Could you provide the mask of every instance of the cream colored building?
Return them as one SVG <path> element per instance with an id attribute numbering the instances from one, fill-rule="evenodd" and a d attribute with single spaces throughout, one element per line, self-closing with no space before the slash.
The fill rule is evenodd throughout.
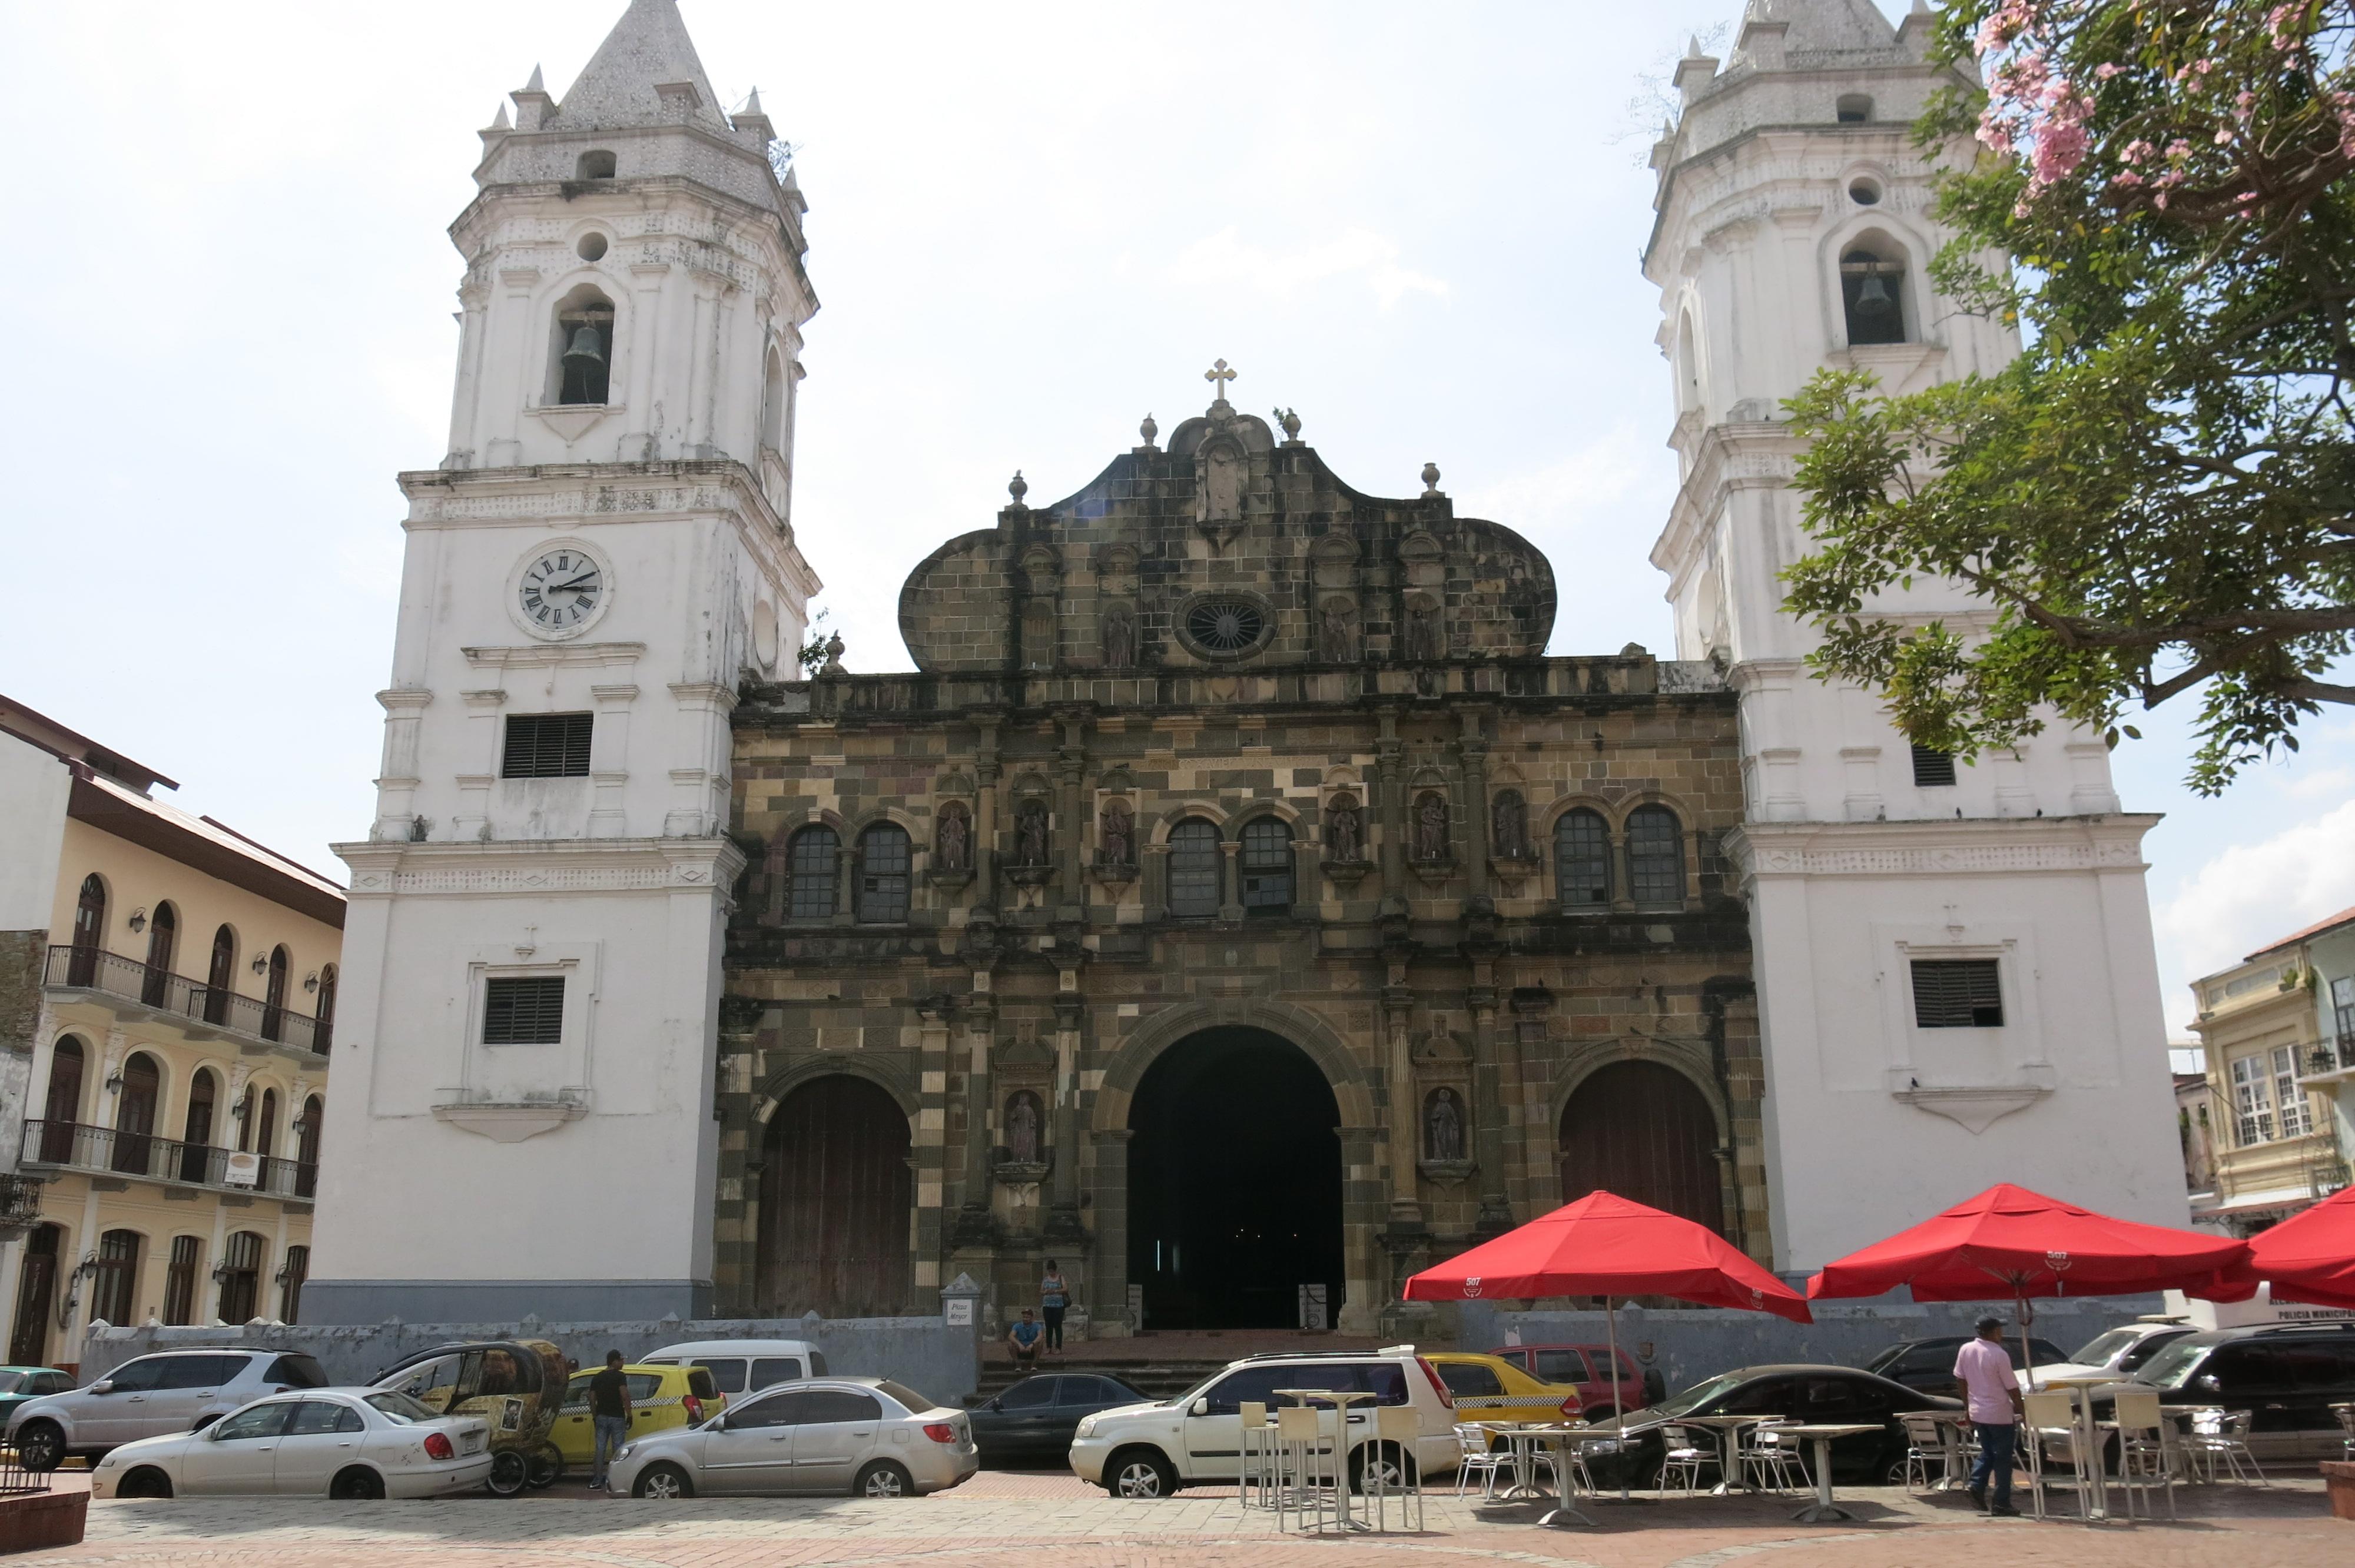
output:
<path id="1" fill-rule="evenodd" d="M 2192 983 L 2200 1011 L 2192 1026 L 2204 1048 L 2213 1157 L 2212 1191 L 2193 1196 L 2194 1221 L 2249 1235 L 2303 1209 L 2345 1183 L 2328 1103 L 2315 1096 L 2307 1082 L 2319 1041 L 2312 968 L 2300 933 Z"/>
<path id="2" fill-rule="evenodd" d="M 91 1322 L 297 1320 L 308 1259 L 344 911 L 341 887 L 208 817 L 191 816 L 154 798 L 170 780 L 0 697 L 0 807 L 11 822 L 0 866 L 0 1086 L 8 1102 L 0 1161 L 12 1168 L 0 1257 L 0 1300 L 10 1307 L 10 1361 L 71 1365 Z"/>

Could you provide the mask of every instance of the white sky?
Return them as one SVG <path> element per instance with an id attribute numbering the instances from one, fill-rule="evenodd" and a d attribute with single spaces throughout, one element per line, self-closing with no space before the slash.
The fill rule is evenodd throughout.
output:
<path id="1" fill-rule="evenodd" d="M 820 313 L 807 331 L 795 523 L 857 669 L 906 668 L 894 621 L 899 582 L 934 544 L 991 522 L 1018 466 L 1041 502 L 1073 491 L 1130 444 L 1148 410 L 1167 429 L 1209 401 L 1201 372 L 1216 355 L 1236 366 L 1239 407 L 1297 408 L 1310 440 L 1346 481 L 1375 493 L 1412 494 L 1429 459 L 1462 512 L 1509 524 L 1550 550 L 1562 591 L 1555 652 L 1670 646 L 1661 579 L 1646 562 L 1674 486 L 1654 294 L 1637 272 L 1652 189 L 1630 101 L 1693 32 L 1736 16 L 1740 0 L 1601 4 L 904 5 L 687 0 L 682 8 L 716 88 L 733 103 L 751 86 L 799 156 Z M 368 824 L 400 559 L 398 470 L 433 467 L 443 450 L 459 262 L 442 230 L 469 197 L 479 128 L 538 62 L 559 94 L 621 10 L 621 0 L 411 0 L 398 5 L 0 3 L 0 108 L 17 215 L 0 257 L 0 412 L 15 451 L 0 527 L 0 689 L 183 780 L 177 797 L 341 877 L 325 846 Z M 2189 1012 L 2183 981 L 2355 899 L 2355 719 L 2315 726 L 2296 763 L 2261 770 L 2222 803 L 2182 791 L 2182 715 L 2155 717 L 2118 760 L 2127 806 L 2170 813 L 2147 843 L 2169 1016 Z"/>

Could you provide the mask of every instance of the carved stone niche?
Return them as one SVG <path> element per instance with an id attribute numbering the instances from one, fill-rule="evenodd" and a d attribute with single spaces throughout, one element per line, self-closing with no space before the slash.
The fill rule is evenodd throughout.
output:
<path id="1" fill-rule="evenodd" d="M 1123 793 L 1108 793 L 1101 796 L 1097 812 L 1096 853 L 1088 873 L 1092 881 L 1116 888 L 1124 887 L 1135 880 L 1137 874 L 1137 827 L 1133 802 Z"/>
<path id="2" fill-rule="evenodd" d="M 1367 854 L 1366 813 L 1359 795 L 1353 788 L 1343 788 L 1329 795 L 1322 810 L 1324 855 L 1320 863 L 1328 882 L 1346 894 L 1353 890 L 1373 866 Z"/>
<path id="3" fill-rule="evenodd" d="M 1441 1185 L 1459 1185 L 1477 1169 L 1474 1157 L 1468 1085 L 1463 1077 L 1452 1075 L 1433 1085 L 1419 1073 L 1418 1086 L 1424 1086 L 1416 1109 L 1417 1170 L 1424 1178 Z M 1443 1067 L 1457 1067 L 1458 1064 L 1449 1063 Z"/>
<path id="4" fill-rule="evenodd" d="M 1001 1047 L 994 1062 L 991 1081 L 996 1098 L 996 1128 L 990 1158 L 994 1181 L 1003 1187 L 1036 1189 L 1053 1171 L 1056 1152 L 1050 1142 L 1050 1109 L 1053 1100 L 1055 1057 L 1039 1040 L 1029 1037 Z"/>
<path id="5" fill-rule="evenodd" d="M 1030 887 L 1041 886 L 1054 877 L 1051 801 L 1045 781 L 1030 774 L 1017 785 L 1012 813 L 1012 846 L 1003 871 L 1014 885 Z"/>
<path id="6" fill-rule="evenodd" d="M 975 817 L 969 802 L 959 799 L 943 800 L 935 811 L 933 844 L 926 877 L 932 885 L 945 892 L 959 892 L 974 881 L 975 858 Z"/>

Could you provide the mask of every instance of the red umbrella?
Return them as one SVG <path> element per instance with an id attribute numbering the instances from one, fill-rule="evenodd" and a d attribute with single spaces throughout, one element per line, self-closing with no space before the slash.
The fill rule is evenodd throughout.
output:
<path id="1" fill-rule="evenodd" d="M 2018 1306 L 2025 1357 L 2029 1297 L 2138 1294 L 2175 1288 L 2199 1295 L 2220 1286 L 2246 1256 L 2248 1243 L 2116 1219 L 2008 1183 L 1997 1185 L 1931 1219 L 1828 1265 L 1808 1281 L 1808 1298 L 1878 1296 L 1904 1285 L 1917 1302 L 2014 1298 Z"/>
<path id="2" fill-rule="evenodd" d="M 2349 1188 L 2257 1235 L 2249 1245 L 2249 1257 L 2243 1272 L 2251 1283 L 2260 1279 L 2271 1282 L 2273 1298 L 2355 1309 L 2355 1188 Z M 2235 1291 L 2220 1298 L 2237 1298 L 2254 1291 Z"/>

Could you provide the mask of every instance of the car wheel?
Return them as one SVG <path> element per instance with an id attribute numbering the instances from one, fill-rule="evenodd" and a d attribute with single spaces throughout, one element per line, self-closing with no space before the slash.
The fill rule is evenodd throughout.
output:
<path id="1" fill-rule="evenodd" d="M 1881 1484 L 1891 1486 L 1905 1486 L 1908 1482 L 1908 1462 L 1904 1454 L 1901 1453 L 1882 1465 Z"/>
<path id="2" fill-rule="evenodd" d="M 1351 1490 L 1363 1494 L 1368 1489 L 1370 1477 L 1378 1478 L 1382 1488 L 1390 1491 L 1400 1490 L 1411 1481 L 1414 1472 L 1413 1462 L 1395 1442 L 1364 1446 L 1352 1456 L 1350 1469 Z"/>
<path id="3" fill-rule="evenodd" d="M 66 1456 L 66 1445 L 62 1430 L 55 1422 L 36 1419 L 26 1424 L 16 1436 L 19 1459 L 26 1469 L 37 1473 L 52 1472 L 61 1465 Z"/>
<path id="4" fill-rule="evenodd" d="M 1111 1496 L 1134 1499 L 1154 1499 L 1173 1495 L 1178 1489 L 1178 1477 L 1167 1459 L 1155 1450 L 1141 1447 L 1115 1454 L 1106 1465 L 1103 1485 Z"/>
<path id="5" fill-rule="evenodd" d="M 852 1495 L 871 1498 L 898 1498 L 913 1494 L 912 1478 L 907 1470 L 895 1462 L 879 1461 L 868 1465 L 859 1471 L 853 1484 Z"/>
<path id="6" fill-rule="evenodd" d="M 632 1489 L 635 1498 L 663 1500 L 675 1500 L 691 1498 L 694 1494 L 693 1485 L 684 1471 L 674 1465 L 659 1464 L 650 1467 L 639 1476 Z"/>
<path id="7" fill-rule="evenodd" d="M 527 1457 L 527 1486 L 539 1490 L 550 1487 L 564 1475 L 566 1467 L 561 1452 L 552 1441 L 544 1442 Z"/>
<path id="8" fill-rule="evenodd" d="M 517 1449 L 505 1449 L 495 1454 L 485 1485 L 493 1495 L 506 1498 L 517 1496 L 526 1489 L 528 1483 L 529 1466 L 526 1454 Z"/>
<path id="9" fill-rule="evenodd" d="M 117 1486 L 116 1494 L 118 1498 L 131 1499 L 168 1499 L 174 1496 L 174 1489 L 168 1475 L 154 1467 L 142 1467 L 128 1473 Z"/>
<path id="10" fill-rule="evenodd" d="M 385 1487 L 382 1479 L 374 1470 L 355 1465 L 336 1474 L 331 1480 L 328 1496 L 336 1500 L 376 1500 L 385 1498 Z"/>

